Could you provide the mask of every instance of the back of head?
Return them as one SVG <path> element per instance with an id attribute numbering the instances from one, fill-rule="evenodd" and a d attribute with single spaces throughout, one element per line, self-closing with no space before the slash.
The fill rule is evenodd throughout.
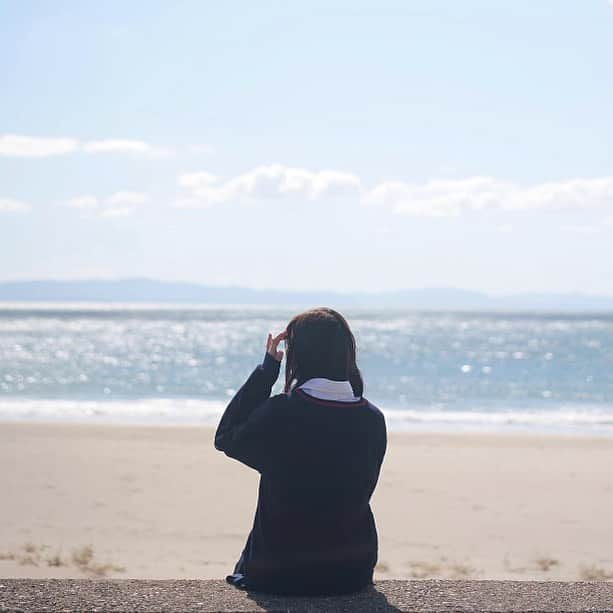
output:
<path id="1" fill-rule="evenodd" d="M 363 396 L 363 381 L 356 362 L 356 345 L 354 336 L 345 318 L 339 312 L 327 307 L 318 307 L 303 312 L 292 318 L 287 327 L 285 388 L 286 392 L 311 378 L 320 377 L 336 380 L 347 380 L 351 383 L 355 396 Z"/>

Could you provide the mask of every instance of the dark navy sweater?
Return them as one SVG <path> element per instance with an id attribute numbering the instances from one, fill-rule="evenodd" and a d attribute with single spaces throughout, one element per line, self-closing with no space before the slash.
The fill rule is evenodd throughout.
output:
<path id="1" fill-rule="evenodd" d="M 280 371 L 280 362 L 267 352 L 262 363 L 257 366 L 227 406 L 215 434 L 215 448 L 260 472 L 258 499 L 253 526 L 239 562 L 244 578 L 240 585 L 254 590 L 290 594 L 336 594 L 358 590 L 372 582 L 378 547 L 377 529 L 370 505 L 370 499 L 378 479 L 387 444 L 386 424 L 383 413 L 365 398 L 349 402 L 317 399 L 298 388 L 287 394 L 269 395 Z"/>

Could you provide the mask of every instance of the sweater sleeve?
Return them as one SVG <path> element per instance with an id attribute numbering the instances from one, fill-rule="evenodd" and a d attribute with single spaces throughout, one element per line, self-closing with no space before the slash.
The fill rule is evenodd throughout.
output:
<path id="1" fill-rule="evenodd" d="M 227 406 L 222 416 L 215 434 L 214 447 L 227 455 L 261 472 L 269 459 L 274 435 L 271 417 L 272 413 L 271 390 L 279 374 L 280 364 L 272 355 L 266 352 L 263 361 L 255 368 Z"/>

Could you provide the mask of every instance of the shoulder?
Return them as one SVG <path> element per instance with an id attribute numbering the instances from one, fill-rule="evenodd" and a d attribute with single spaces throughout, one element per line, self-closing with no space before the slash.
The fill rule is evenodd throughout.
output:
<path id="1" fill-rule="evenodd" d="M 377 449 L 379 450 L 381 461 L 387 450 L 388 433 L 385 416 L 383 412 L 380 408 L 369 401 L 367 401 L 369 413 L 372 418 L 372 426 L 371 430 L 375 439 L 377 440 Z"/>
<path id="2" fill-rule="evenodd" d="M 277 394 L 267 398 L 253 409 L 246 420 L 251 424 L 252 427 L 268 425 L 278 422 L 280 416 L 287 412 L 283 410 L 286 406 L 285 394 Z"/>
<path id="3" fill-rule="evenodd" d="M 281 393 L 270 396 L 269 400 L 271 407 L 274 407 L 278 409 L 288 406 L 290 402 L 290 397 L 285 393 Z"/>
<path id="4" fill-rule="evenodd" d="M 364 397 L 369 412 L 374 420 L 382 426 L 385 427 L 386 423 L 385 416 L 382 410 L 378 406 L 374 404 Z"/>
<path id="5" fill-rule="evenodd" d="M 272 418 L 277 417 L 284 414 L 288 406 L 289 400 L 288 396 L 284 393 L 280 393 L 271 396 L 261 405 L 262 413 L 263 413 Z"/>

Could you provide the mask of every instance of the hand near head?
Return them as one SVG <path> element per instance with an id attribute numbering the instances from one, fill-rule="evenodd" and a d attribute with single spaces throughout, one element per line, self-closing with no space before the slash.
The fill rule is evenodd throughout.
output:
<path id="1" fill-rule="evenodd" d="M 283 359 L 283 351 L 277 349 L 279 342 L 287 337 L 287 331 L 285 330 L 274 337 L 269 332 L 267 339 L 266 351 L 279 362 Z"/>

